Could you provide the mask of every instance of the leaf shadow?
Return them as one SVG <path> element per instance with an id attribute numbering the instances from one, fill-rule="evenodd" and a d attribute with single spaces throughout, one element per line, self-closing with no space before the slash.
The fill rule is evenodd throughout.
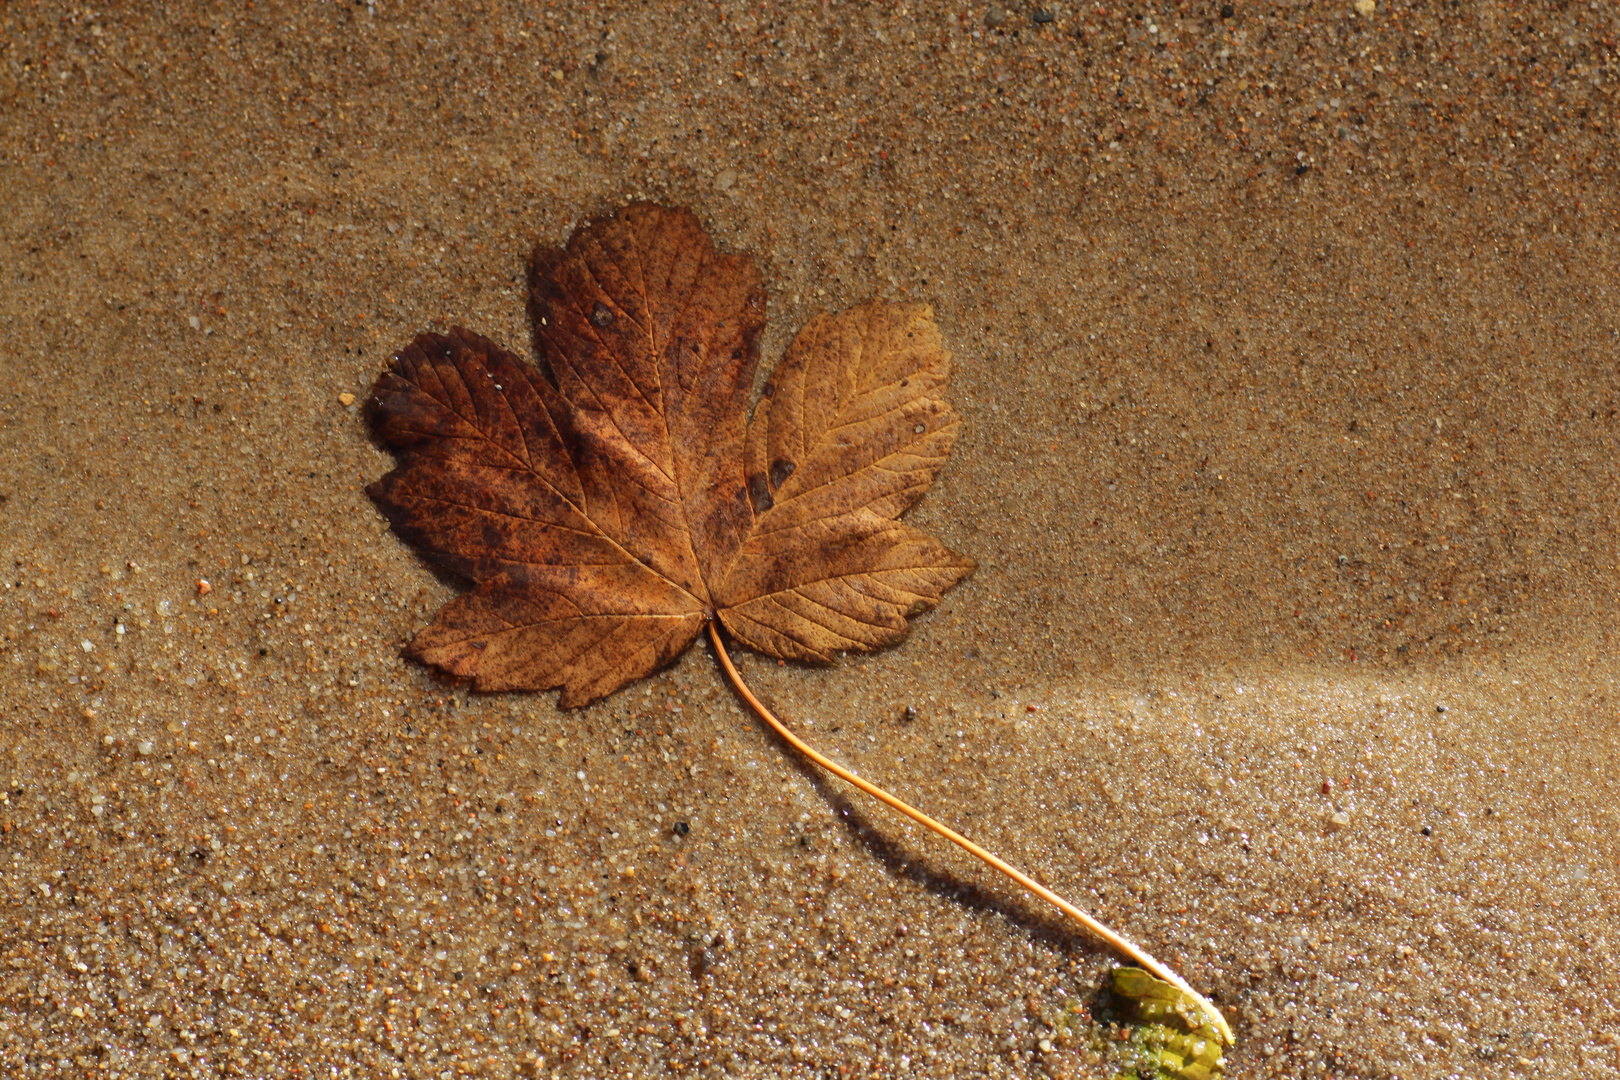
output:
<path id="1" fill-rule="evenodd" d="M 1044 946 L 1072 952 L 1107 952 L 1104 947 L 1089 938 L 1080 927 L 1042 908 L 1009 895 L 1015 887 L 991 888 L 937 865 L 935 861 L 908 851 L 910 845 L 893 830 L 887 830 L 849 799 L 845 790 L 756 717 L 759 728 L 830 808 L 844 831 L 890 874 L 913 883 L 942 900 L 971 912 L 998 916 Z M 781 718 L 782 713 L 758 690 L 754 693 Z M 739 695 L 738 700 L 746 712 L 753 713 Z"/>
<path id="2" fill-rule="evenodd" d="M 374 391 L 369 393 L 359 412 L 365 436 L 370 445 L 380 453 L 397 457 L 396 463 L 387 473 L 368 484 L 362 490 L 375 510 L 387 525 L 389 534 L 395 531 L 382 507 L 372 494 L 373 488 L 400 471 L 404 464 L 403 456 L 388 444 L 380 431 L 381 405 Z M 477 584 L 473 579 L 447 568 L 422 553 L 416 545 L 395 534 L 395 538 L 410 554 L 417 566 L 427 570 L 442 585 L 458 594 L 466 592 Z M 448 676 L 430 665 L 421 665 L 437 681 L 449 686 L 471 686 L 471 680 Z M 413 617 L 416 624 L 409 634 L 413 635 L 427 624 Z M 388 372 L 386 368 L 379 376 Z"/>

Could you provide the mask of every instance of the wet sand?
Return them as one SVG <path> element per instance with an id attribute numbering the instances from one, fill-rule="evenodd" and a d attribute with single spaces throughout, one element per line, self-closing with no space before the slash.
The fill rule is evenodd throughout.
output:
<path id="1" fill-rule="evenodd" d="M 706 647 L 592 709 L 560 714 L 551 695 L 471 695 L 400 659 L 399 646 L 456 592 L 387 531 L 360 489 L 389 468 L 358 410 L 386 356 L 422 329 L 457 323 L 523 348 L 522 261 L 583 218 L 640 196 L 693 207 L 723 247 L 758 259 L 771 294 L 766 369 L 809 315 L 876 296 L 931 302 L 957 361 L 952 398 L 967 423 L 950 465 L 911 519 L 981 565 L 899 648 L 814 671 L 741 656 L 750 683 L 828 752 L 958 827 L 1150 948 L 1219 1000 L 1238 1032 L 1231 1076 L 1407 1078 L 1600 1074 L 1617 1068 L 1616 585 L 1620 342 L 1615 11 L 1589 4 L 1355 5 L 1329 4 L 1022 8 L 743 7 L 177 5 L 165 15 L 15 5 L 0 12 L 0 321 L 0 782 L 0 1070 L 12 1076 L 1108 1076 L 1090 1016 L 1111 957 L 996 879 L 795 762 L 727 692 Z"/>

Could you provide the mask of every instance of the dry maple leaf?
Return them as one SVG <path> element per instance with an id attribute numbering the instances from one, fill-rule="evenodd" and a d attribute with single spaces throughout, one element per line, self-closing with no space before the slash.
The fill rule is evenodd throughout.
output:
<path id="1" fill-rule="evenodd" d="M 422 334 L 395 357 L 374 388 L 371 413 L 376 434 L 397 453 L 399 466 L 367 489 L 399 535 L 431 561 L 476 586 L 441 609 L 409 646 L 409 654 L 484 691 L 562 688 L 561 707 L 586 705 L 675 659 L 714 618 L 737 640 L 769 656 L 827 663 L 840 650 L 869 651 L 904 638 L 907 616 L 932 607 L 974 564 L 897 519 L 927 491 L 956 437 L 961 421 L 942 396 L 951 364 L 928 306 L 873 303 L 811 320 L 788 349 L 748 425 L 744 424 L 766 304 L 758 273 L 749 259 L 717 253 L 692 212 L 639 203 L 576 230 L 564 250 L 536 250 L 530 262 L 530 306 L 539 370 L 474 333 Z"/>

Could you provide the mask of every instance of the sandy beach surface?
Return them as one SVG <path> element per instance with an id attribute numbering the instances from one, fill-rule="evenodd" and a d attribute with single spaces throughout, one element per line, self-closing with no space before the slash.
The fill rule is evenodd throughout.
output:
<path id="1" fill-rule="evenodd" d="M 364 396 L 391 353 L 424 329 L 460 324 L 524 350 L 523 260 L 585 219 L 639 197 L 693 207 L 722 249 L 756 258 L 770 292 L 765 370 L 808 317 L 874 297 L 932 303 L 952 353 L 964 436 L 912 521 L 980 564 L 897 648 L 814 670 L 741 655 L 750 683 L 827 752 L 934 813 L 1144 944 L 1217 1000 L 1238 1031 L 1228 1076 L 1385 1079 L 1601 1076 L 1620 1068 L 1616 614 L 1620 409 L 1620 12 L 1605 2 L 884 4 L 255 3 L 0 7 L 0 1072 L 13 1077 L 1108 1077 L 1112 1060 L 1100 991 L 1114 958 L 1003 881 L 797 762 L 725 688 L 707 645 L 592 708 L 560 713 L 551 694 L 474 695 L 401 658 L 401 645 L 458 591 L 392 535 L 361 489 L 391 466 L 363 424 Z"/>

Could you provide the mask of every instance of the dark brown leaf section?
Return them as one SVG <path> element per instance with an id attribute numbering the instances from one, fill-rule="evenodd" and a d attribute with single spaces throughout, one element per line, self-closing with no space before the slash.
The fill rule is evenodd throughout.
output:
<path id="1" fill-rule="evenodd" d="M 756 268 L 747 259 L 717 254 L 693 213 L 643 204 L 627 208 L 609 223 L 579 230 L 563 251 L 536 251 L 530 262 L 530 307 L 536 341 L 564 396 L 575 405 L 585 447 L 586 509 L 607 533 L 649 566 L 706 602 L 750 530 L 753 519 L 743 482 L 744 420 L 764 322 L 765 300 Z"/>
<path id="2" fill-rule="evenodd" d="M 413 641 L 407 653 L 452 675 L 471 679 L 483 691 L 564 689 L 558 704 L 565 709 L 589 703 L 662 667 L 680 654 L 702 630 L 707 615 L 686 596 L 648 582 L 643 567 L 583 568 L 566 589 L 498 578 L 450 602 Z"/>
<path id="3" fill-rule="evenodd" d="M 372 403 L 373 428 L 400 456 L 400 466 L 367 489 L 396 532 L 434 562 L 480 585 L 445 607 L 412 643 L 409 653 L 485 690 L 564 688 L 564 704 L 585 704 L 666 663 L 700 633 L 706 606 L 627 553 L 585 514 L 571 409 L 549 382 L 528 366 L 479 336 L 457 328 L 447 335 L 424 334 L 395 357 L 395 369 L 378 380 Z"/>

